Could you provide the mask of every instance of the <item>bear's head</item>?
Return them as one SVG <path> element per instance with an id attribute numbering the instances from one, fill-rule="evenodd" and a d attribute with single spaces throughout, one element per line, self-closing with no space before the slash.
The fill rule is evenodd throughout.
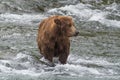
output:
<path id="1" fill-rule="evenodd" d="M 55 17 L 54 21 L 58 30 L 57 29 L 57 33 L 60 35 L 63 35 L 68 37 L 77 36 L 79 33 L 76 29 L 73 22 L 72 17 L 68 16 L 60 16 L 56 18 Z"/>

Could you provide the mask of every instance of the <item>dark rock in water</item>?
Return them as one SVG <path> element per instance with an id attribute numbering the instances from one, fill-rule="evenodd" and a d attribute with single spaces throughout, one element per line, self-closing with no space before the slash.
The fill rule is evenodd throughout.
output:
<path id="1" fill-rule="evenodd" d="M 11 66 L 14 68 L 18 70 L 28 69 L 26 67 L 20 64 L 19 64 L 17 65 Z"/>
<path id="2" fill-rule="evenodd" d="M 12 66 L 8 63 L 6 63 L 5 65 L 6 67 L 10 67 Z"/>

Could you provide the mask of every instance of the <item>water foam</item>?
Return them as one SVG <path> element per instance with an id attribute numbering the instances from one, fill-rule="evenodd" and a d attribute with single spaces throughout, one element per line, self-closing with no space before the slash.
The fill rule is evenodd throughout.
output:
<path id="1" fill-rule="evenodd" d="M 118 27 L 120 27 L 119 24 L 120 26 L 120 21 L 106 19 L 106 16 L 110 14 L 112 12 L 107 11 L 108 10 L 112 9 L 112 11 L 116 11 L 117 9 L 116 8 L 118 7 L 114 6 L 118 4 L 115 4 L 106 8 L 106 11 L 102 11 L 104 10 L 95 9 L 91 9 L 92 5 L 85 4 L 79 3 L 80 4 L 72 5 L 68 5 L 64 7 L 56 8 L 49 10 L 48 13 L 56 13 L 54 14 L 58 13 L 64 15 L 68 15 L 75 16 L 80 19 L 78 20 L 80 21 L 84 20 L 82 21 L 97 21 L 107 26 Z M 119 14 L 118 16 L 120 16 Z"/>
<path id="2" fill-rule="evenodd" d="M 79 17 L 79 18 L 84 20 L 89 18 L 93 13 L 93 10 L 89 9 L 90 5 L 85 5 L 81 3 L 80 4 L 74 5 L 68 5 L 64 7 L 57 8 L 49 10 L 48 13 L 59 13 L 64 14 L 64 11 L 67 11 L 67 14 L 65 15 L 70 15 L 74 16 Z M 87 16 L 86 14 L 87 12 Z"/>
<path id="3" fill-rule="evenodd" d="M 6 13 L 4 14 L 0 14 L 0 22 L 9 22 L 16 23 L 29 24 L 39 23 L 40 20 L 44 18 L 45 18 L 45 16 L 41 14 L 16 14 Z"/>
<path id="4" fill-rule="evenodd" d="M 88 21 L 97 21 L 108 26 L 117 27 L 119 27 L 120 28 L 119 24 L 120 26 L 120 21 L 114 20 L 112 20 L 106 19 L 106 16 L 110 13 L 108 12 L 99 12 L 101 13 L 97 13 L 93 15 L 92 15 Z"/>
<path id="5" fill-rule="evenodd" d="M 0 60 L 0 72 L 4 73 L 17 74 L 27 75 L 34 76 L 39 76 L 48 74 L 57 75 L 62 75 L 77 76 L 83 76 L 87 74 L 98 75 L 107 75 L 106 73 L 102 72 L 100 72 L 102 71 L 98 69 L 100 68 L 90 67 L 82 65 L 82 63 L 87 64 L 93 64 L 105 66 L 107 65 L 108 66 L 112 64 L 113 63 L 110 63 L 104 60 L 86 60 L 76 56 L 70 55 L 68 61 L 68 63 L 64 65 L 58 64 L 57 63 L 55 67 L 49 67 L 43 64 L 35 62 L 36 61 L 32 58 L 33 57 L 27 54 L 20 53 L 16 55 L 16 57 L 11 60 Z M 109 74 L 115 74 L 115 73 L 112 69 L 108 69 L 107 74 L 109 71 Z M 8 64 L 10 65 L 5 65 Z"/>

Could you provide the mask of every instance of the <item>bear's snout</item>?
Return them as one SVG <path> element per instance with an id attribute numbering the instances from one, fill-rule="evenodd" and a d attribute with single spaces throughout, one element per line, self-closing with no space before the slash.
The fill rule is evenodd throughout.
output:
<path id="1" fill-rule="evenodd" d="M 79 32 L 77 30 L 74 35 L 74 36 L 78 36 Z"/>

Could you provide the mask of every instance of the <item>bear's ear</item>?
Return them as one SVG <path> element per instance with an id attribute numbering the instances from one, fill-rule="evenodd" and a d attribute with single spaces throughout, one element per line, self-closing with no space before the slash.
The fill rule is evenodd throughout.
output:
<path id="1" fill-rule="evenodd" d="M 61 21 L 58 19 L 54 19 L 54 21 L 57 25 L 61 25 Z"/>

